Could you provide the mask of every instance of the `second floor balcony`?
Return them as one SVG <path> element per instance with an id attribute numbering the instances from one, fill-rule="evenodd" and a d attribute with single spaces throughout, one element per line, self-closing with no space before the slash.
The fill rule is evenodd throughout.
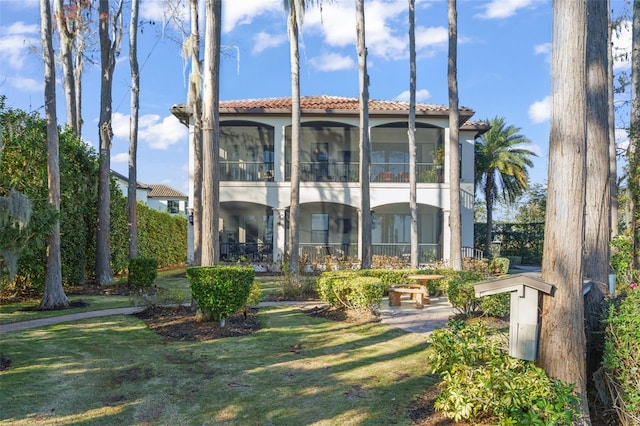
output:
<path id="1" fill-rule="evenodd" d="M 359 162 L 300 162 L 300 182 L 359 182 Z M 266 162 L 231 161 L 225 160 L 220 162 L 220 181 L 251 182 L 274 181 L 276 174 L 274 168 L 274 163 Z M 409 183 L 409 163 L 371 163 L 370 181 L 382 183 Z M 416 170 L 417 183 L 443 183 L 443 165 L 436 163 L 416 163 Z M 291 178 L 291 163 L 286 163 L 285 168 L 285 182 L 289 182 Z"/>

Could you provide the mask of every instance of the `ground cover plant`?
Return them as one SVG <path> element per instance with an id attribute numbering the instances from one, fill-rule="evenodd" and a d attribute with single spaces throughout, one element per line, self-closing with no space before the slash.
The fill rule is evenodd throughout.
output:
<path id="1" fill-rule="evenodd" d="M 415 396 L 434 381 L 425 358 L 427 337 L 401 331 L 376 322 L 337 322 L 305 314 L 300 308 L 283 306 L 259 310 L 256 315 L 261 328 L 248 335 L 222 339 L 193 341 L 172 340 L 155 333 L 139 318 L 127 316 L 99 318 L 3 335 L 3 351 L 13 360 L 11 368 L 2 372 L 0 387 L 3 397 L 0 424 L 54 424 L 225 424 L 408 424 L 407 406 Z"/>

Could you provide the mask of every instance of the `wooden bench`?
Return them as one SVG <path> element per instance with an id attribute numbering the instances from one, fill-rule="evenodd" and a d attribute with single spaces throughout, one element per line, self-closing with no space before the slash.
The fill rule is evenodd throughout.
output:
<path id="1" fill-rule="evenodd" d="M 401 306 L 401 298 L 402 294 L 408 294 L 415 297 L 416 307 L 421 308 L 426 304 L 430 304 L 427 291 L 425 287 L 421 286 L 418 287 L 414 286 L 392 286 L 388 288 L 389 300 L 389 306 Z"/>

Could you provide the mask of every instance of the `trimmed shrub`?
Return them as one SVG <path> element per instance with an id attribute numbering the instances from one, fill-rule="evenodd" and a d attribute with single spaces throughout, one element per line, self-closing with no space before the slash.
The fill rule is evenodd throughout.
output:
<path id="1" fill-rule="evenodd" d="M 258 281 L 254 281 L 251 287 L 247 301 L 247 305 L 250 306 L 257 306 L 260 302 L 262 298 L 262 290 L 260 285 Z"/>
<path id="2" fill-rule="evenodd" d="M 190 285 L 192 296 L 200 311 L 199 318 L 206 321 L 219 320 L 223 326 L 225 318 L 246 306 L 255 277 L 255 270 L 251 267 L 227 266 L 211 266 L 207 267 L 190 267 L 185 271 Z"/>
<path id="3" fill-rule="evenodd" d="M 482 311 L 485 315 L 502 318 L 509 314 L 510 310 L 510 300 L 511 296 L 510 293 L 502 293 L 498 294 L 487 296 L 480 298 L 480 307 Z"/>
<path id="4" fill-rule="evenodd" d="M 128 285 L 132 287 L 144 288 L 152 285 L 157 276 L 157 271 L 158 263 L 155 259 L 138 257 L 130 260 L 129 264 Z"/>
<path id="5" fill-rule="evenodd" d="M 615 394 L 611 396 L 622 424 L 637 424 L 640 418 L 640 288 L 632 288 L 626 297 L 622 297 L 610 306 L 606 322 L 604 360 L 604 366 L 607 372 L 607 377 L 613 384 L 608 388 Z"/>
<path id="6" fill-rule="evenodd" d="M 578 415 L 579 400 L 573 393 L 573 386 L 548 377 L 542 369 L 536 367 L 534 363 L 509 357 L 505 346 L 505 339 L 499 335 L 489 336 L 484 322 L 478 321 L 467 324 L 461 321 L 450 321 L 447 327 L 434 331 L 431 336 L 432 344 L 429 351 L 429 357 L 434 372 L 442 375 L 441 391 L 434 405 L 436 409 L 457 422 L 463 419 L 472 421 L 477 419 L 492 420 L 490 424 L 505 425 L 531 425 L 535 424 L 554 425 L 571 425 Z"/>
<path id="7" fill-rule="evenodd" d="M 473 316 L 479 312 L 480 308 L 480 299 L 475 297 L 474 285 L 472 285 L 478 281 L 456 280 L 450 282 L 447 291 L 447 296 L 449 301 L 453 306 L 457 310 L 462 314 L 468 317 Z"/>
<path id="8" fill-rule="evenodd" d="M 508 273 L 509 268 L 510 264 L 510 259 L 503 257 L 496 257 L 490 261 L 489 266 L 489 272 L 493 274 L 503 275 Z"/>
<path id="9" fill-rule="evenodd" d="M 382 283 L 380 279 L 373 277 L 366 277 L 358 276 L 356 272 L 340 271 L 323 273 L 318 281 L 317 288 L 319 297 L 333 307 L 339 309 L 357 309 L 362 310 L 366 309 L 371 310 L 381 305 L 384 292 L 387 286 Z"/>

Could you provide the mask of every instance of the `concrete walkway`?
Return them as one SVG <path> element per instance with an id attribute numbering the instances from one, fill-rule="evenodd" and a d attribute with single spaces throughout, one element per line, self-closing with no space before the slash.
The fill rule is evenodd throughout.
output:
<path id="1" fill-rule="evenodd" d="M 380 311 L 381 315 L 381 322 L 411 332 L 429 335 L 434 329 L 443 327 L 451 316 L 455 314 L 454 310 L 445 297 L 433 297 L 430 304 L 421 309 L 415 307 L 415 303 L 404 296 L 401 300 L 401 306 L 395 307 L 389 307 L 388 298 L 384 298 Z M 0 324 L 0 334 L 8 332 L 17 331 L 84 319 L 114 315 L 131 315 L 141 311 L 145 307 L 126 307 L 77 313 L 8 324 Z M 263 302 L 258 306 L 296 306 L 301 307 L 320 306 L 324 305 L 322 301 Z"/>

